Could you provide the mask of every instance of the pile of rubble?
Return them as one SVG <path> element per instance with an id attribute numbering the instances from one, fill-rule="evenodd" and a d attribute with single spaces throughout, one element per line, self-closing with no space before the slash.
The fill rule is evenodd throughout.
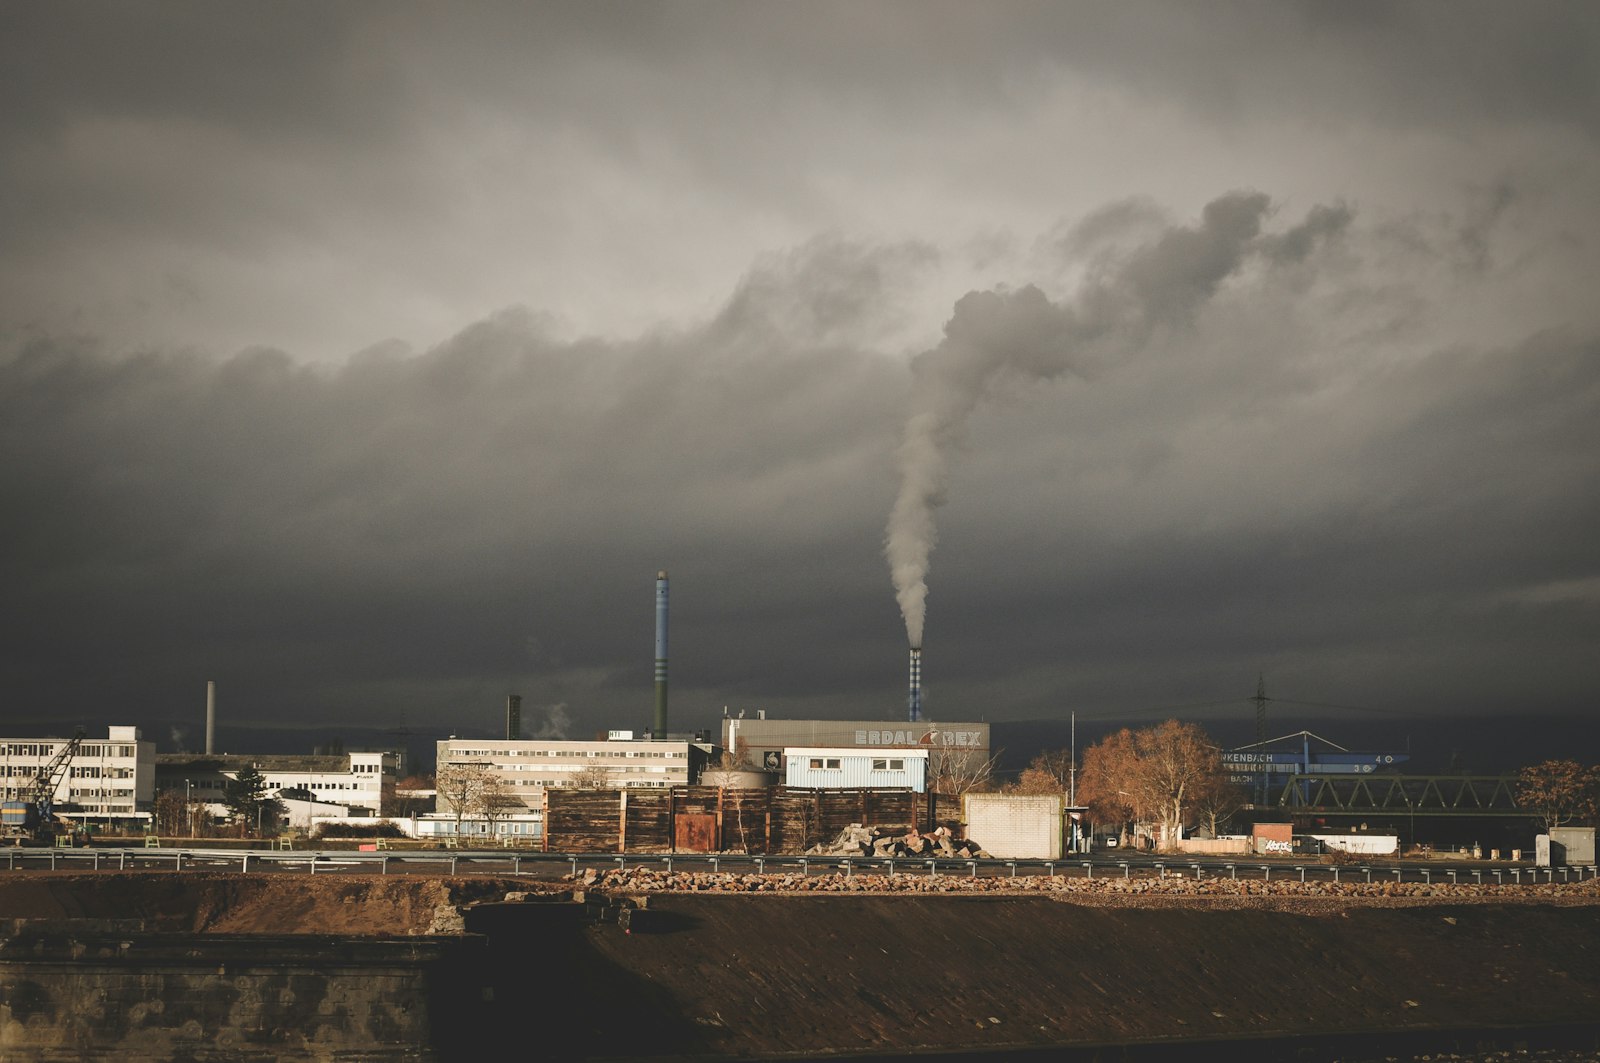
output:
<path id="1" fill-rule="evenodd" d="M 1593 904 L 1600 898 L 1600 878 L 1571 883 L 1512 884 L 1363 882 L 1304 882 L 1288 877 L 1259 880 L 1209 876 L 1204 878 L 1146 875 L 1085 878 L 1060 876 L 935 874 L 919 870 L 886 875 L 850 869 L 819 874 L 798 872 L 769 873 L 708 871 L 672 871 L 641 865 L 623 869 L 585 870 L 580 877 L 581 885 L 601 890 L 637 893 L 686 892 L 769 893 L 986 893 L 1047 894 L 1105 902 L 1186 898 L 1236 901 L 1303 898 L 1330 900 L 1360 900 L 1372 903 L 1422 903 L 1533 900 Z"/>
<path id="2" fill-rule="evenodd" d="M 914 827 L 905 834 L 894 833 L 882 828 L 869 828 L 861 824 L 850 824 L 832 843 L 819 843 L 806 851 L 807 856 L 867 856 L 881 858 L 919 856 L 952 859 L 988 858 L 989 854 L 976 842 L 970 839 L 956 839 L 948 828 L 942 826 L 929 833 L 921 833 Z"/>

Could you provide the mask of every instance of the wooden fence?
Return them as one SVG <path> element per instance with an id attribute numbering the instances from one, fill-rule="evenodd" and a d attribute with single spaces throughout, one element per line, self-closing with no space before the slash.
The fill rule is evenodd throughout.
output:
<path id="1" fill-rule="evenodd" d="M 544 847 L 545 851 L 658 853 L 727 851 L 769 855 L 801 853 L 818 842 L 831 841 L 853 823 L 899 833 L 957 824 L 960 802 L 956 797 L 901 790 L 831 790 L 782 787 L 755 789 L 690 786 L 651 791 L 551 789 L 544 793 Z"/>

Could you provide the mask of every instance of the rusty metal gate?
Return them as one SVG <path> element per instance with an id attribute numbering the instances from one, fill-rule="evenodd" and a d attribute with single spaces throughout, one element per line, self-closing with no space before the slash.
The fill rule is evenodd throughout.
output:
<path id="1" fill-rule="evenodd" d="M 674 850 L 680 852 L 694 852 L 709 853 L 717 850 L 717 816 L 713 813 L 679 813 L 675 818 L 674 841 Z"/>

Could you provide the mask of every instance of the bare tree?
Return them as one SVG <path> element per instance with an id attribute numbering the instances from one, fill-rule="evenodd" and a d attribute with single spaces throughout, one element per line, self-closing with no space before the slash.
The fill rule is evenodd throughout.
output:
<path id="1" fill-rule="evenodd" d="M 750 760 L 747 740 L 742 737 L 737 737 L 733 749 L 724 749 L 721 753 L 719 759 L 719 768 L 724 771 L 741 771 L 752 770 L 753 765 Z"/>
<path id="2" fill-rule="evenodd" d="M 462 822 L 468 816 L 478 812 L 479 799 L 486 781 L 492 774 L 489 764 L 481 762 L 470 762 L 460 761 L 441 764 L 436 773 L 436 789 L 440 810 L 452 813 L 455 818 L 457 838 L 461 835 Z"/>
<path id="3" fill-rule="evenodd" d="M 604 767 L 598 764 L 589 764 L 575 773 L 571 784 L 576 788 L 590 790 L 616 789 L 611 773 Z"/>
<path id="4" fill-rule="evenodd" d="M 192 817 L 190 805 L 181 791 L 174 789 L 167 789 L 158 794 L 154 804 L 153 817 L 155 833 L 165 835 L 189 834 Z"/>
<path id="5" fill-rule="evenodd" d="M 995 788 L 994 775 L 1000 751 L 985 757 L 981 750 L 973 747 L 951 746 L 933 739 L 941 734 L 937 725 L 929 722 L 924 740 L 929 750 L 927 787 L 930 792 L 959 798 L 970 792 L 989 792 Z"/>
<path id="6" fill-rule="evenodd" d="M 1214 779 L 1224 774 L 1219 749 L 1198 725 L 1170 721 L 1135 733 L 1140 772 L 1136 778 L 1136 794 L 1146 805 L 1161 828 L 1164 844 L 1174 846 L 1198 799 Z"/>
<path id="7" fill-rule="evenodd" d="M 1233 816 L 1249 802 L 1249 796 L 1245 789 L 1230 781 L 1226 775 L 1217 775 L 1202 781 L 1192 807 L 1200 824 L 1214 837 L 1218 837 L 1228 826 Z"/>
<path id="8" fill-rule="evenodd" d="M 478 790 L 473 809 L 487 821 L 490 837 L 497 835 L 497 822 L 511 815 L 524 806 L 512 791 L 510 786 L 502 776 L 491 772 L 486 774 Z"/>
<path id="9" fill-rule="evenodd" d="M 738 852 L 748 853 L 750 849 L 744 812 L 745 791 L 740 788 L 729 788 L 724 791 L 731 805 L 734 816 L 735 825 L 739 835 L 740 844 Z M 725 840 L 723 844 L 727 848 Z"/>

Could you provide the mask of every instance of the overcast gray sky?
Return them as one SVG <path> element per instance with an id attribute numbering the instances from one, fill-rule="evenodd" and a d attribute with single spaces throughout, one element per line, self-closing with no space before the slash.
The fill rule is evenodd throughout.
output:
<path id="1" fill-rule="evenodd" d="M 269 724 L 495 728 L 506 692 L 521 692 L 530 723 L 565 716 L 575 734 L 650 722 L 655 570 L 671 570 L 673 724 L 702 728 L 730 709 L 888 719 L 903 715 L 908 608 L 924 626 L 925 710 L 933 719 L 1036 719 L 1246 697 L 1261 673 L 1282 697 L 1435 716 L 1597 712 L 1600 682 L 1600 9 L 1589 3 L 907 3 L 385 4 L 3 4 L 0 20 L 0 488 L 5 498 L 0 723 L 200 719 L 206 680 L 218 681 L 225 715 Z"/>

